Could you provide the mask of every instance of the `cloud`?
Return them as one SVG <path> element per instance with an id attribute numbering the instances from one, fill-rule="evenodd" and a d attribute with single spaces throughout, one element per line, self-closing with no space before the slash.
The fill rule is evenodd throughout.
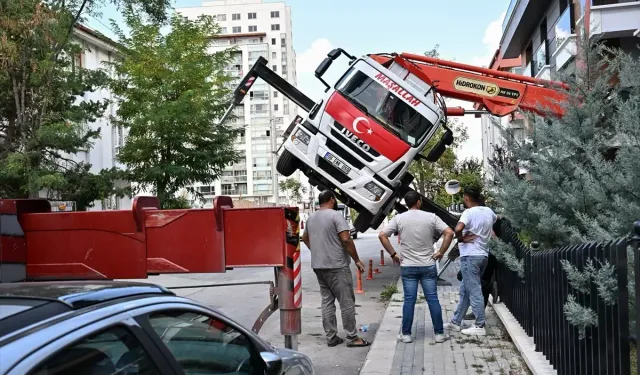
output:
<path id="1" fill-rule="evenodd" d="M 320 38 L 315 40 L 308 49 L 297 56 L 297 61 L 296 68 L 298 74 L 303 73 L 309 73 L 314 72 L 317 67 L 320 63 L 334 47 L 328 39 L 324 38 Z"/>
<path id="2" fill-rule="evenodd" d="M 499 46 L 502 36 L 502 24 L 507 12 L 503 12 L 498 18 L 490 22 L 485 29 L 484 35 L 482 41 L 487 50 L 486 54 L 481 56 L 476 56 L 470 59 L 469 63 L 478 66 L 488 67 L 495 52 Z"/>

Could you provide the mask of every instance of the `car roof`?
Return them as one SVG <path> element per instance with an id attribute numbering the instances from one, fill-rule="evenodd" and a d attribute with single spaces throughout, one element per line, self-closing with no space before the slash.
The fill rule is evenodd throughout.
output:
<path id="1" fill-rule="evenodd" d="M 140 298 L 163 295 L 174 296 L 173 292 L 159 285 L 145 283 L 121 281 L 58 281 L 56 282 L 29 282 L 0 284 L 0 338 L 14 332 L 31 325 L 59 315 L 91 306 L 95 306 L 127 298 Z"/>

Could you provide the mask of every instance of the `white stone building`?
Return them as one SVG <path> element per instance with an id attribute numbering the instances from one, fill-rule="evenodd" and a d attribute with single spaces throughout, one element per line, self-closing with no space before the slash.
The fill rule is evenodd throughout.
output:
<path id="1" fill-rule="evenodd" d="M 93 147 L 69 156 L 75 162 L 86 162 L 92 165 L 91 172 L 97 174 L 103 169 L 107 169 L 116 166 L 123 169 L 123 166 L 115 161 L 118 147 L 124 144 L 126 136 L 126 130 L 111 125 L 109 118 L 117 109 L 117 104 L 111 103 L 104 113 L 103 117 L 87 125 L 91 129 L 100 128 L 100 137 L 94 140 Z M 110 62 L 117 52 L 116 43 L 105 36 L 83 25 L 78 25 L 75 29 L 74 34 L 76 41 L 82 45 L 82 53 L 76 57 L 76 63 L 86 69 L 96 69 L 105 68 L 104 62 Z M 88 210 L 118 209 L 130 209 L 132 205 L 131 197 L 120 198 L 114 197 L 101 201 L 96 201 L 94 206 Z M 107 98 L 113 101 L 113 95 L 109 89 L 105 88 L 94 92 L 86 92 L 80 100 L 99 100 Z M 129 183 L 121 180 L 120 184 L 125 185 Z"/>
<path id="2" fill-rule="evenodd" d="M 280 204 L 290 204 L 282 192 L 278 192 L 277 181 L 284 179 L 275 170 L 276 157 L 274 151 L 281 145 L 283 132 L 294 119 L 298 111 L 297 105 L 289 100 L 259 79 L 242 103 L 235 111 L 238 126 L 245 126 L 246 131 L 237 141 L 237 148 L 245 153 L 245 160 L 226 169 L 221 179 L 209 186 L 197 185 L 197 189 L 204 194 L 208 201 L 205 206 L 209 206 L 214 195 L 229 195 L 235 200 L 240 199 L 250 201 L 257 205 L 271 205 L 276 203 L 276 195 Z M 236 78 L 232 83 L 232 88 L 236 86 L 261 55 L 268 60 L 269 67 L 293 85 L 297 85 L 296 66 L 296 56 L 293 47 L 293 39 L 291 9 L 283 2 L 262 2 L 262 0 L 221 0 L 204 2 L 201 6 L 176 9 L 179 13 L 190 19 L 194 19 L 201 15 L 213 15 L 221 28 L 221 35 L 215 38 L 211 47 L 213 51 L 236 47 L 238 51 L 228 69 L 229 73 Z M 303 177 L 300 172 L 296 177 Z M 201 204 L 195 200 L 194 205 Z"/>

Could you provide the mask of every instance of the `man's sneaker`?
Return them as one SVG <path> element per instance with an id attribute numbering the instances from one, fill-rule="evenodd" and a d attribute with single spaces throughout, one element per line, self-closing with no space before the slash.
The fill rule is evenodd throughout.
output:
<path id="1" fill-rule="evenodd" d="M 435 342 L 438 343 L 442 343 L 450 338 L 449 335 L 443 334 L 436 334 L 435 337 Z"/>
<path id="2" fill-rule="evenodd" d="M 412 341 L 412 339 L 410 335 L 406 335 L 400 334 L 398 336 L 398 341 L 400 341 L 404 343 L 411 343 Z"/>
<path id="3" fill-rule="evenodd" d="M 473 327 L 468 328 L 461 331 L 462 334 L 470 336 L 485 336 L 486 334 L 486 329 L 483 327 L 479 327 L 474 325 Z"/>
<path id="4" fill-rule="evenodd" d="M 462 328 L 460 325 L 455 324 L 451 322 L 447 322 L 449 323 L 445 323 L 443 327 L 444 327 L 445 330 L 452 330 L 458 332 L 460 332 Z"/>

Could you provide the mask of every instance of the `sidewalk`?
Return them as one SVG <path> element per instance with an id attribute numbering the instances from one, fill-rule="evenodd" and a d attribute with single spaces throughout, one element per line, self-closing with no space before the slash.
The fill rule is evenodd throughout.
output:
<path id="1" fill-rule="evenodd" d="M 507 375 L 530 374 L 527 366 L 492 307 L 487 307 L 487 337 L 469 337 L 456 332 L 450 332 L 451 338 L 440 345 L 435 343 L 433 329 L 427 304 L 420 289 L 412 333 L 414 342 L 407 344 L 397 342 L 397 335 L 400 331 L 402 312 L 402 284 L 400 279 L 398 286 L 399 292 L 393 295 L 371 349 L 360 373 L 362 375 L 383 374 L 412 375 L 421 374 L 450 375 L 502 374 Z M 452 265 L 445 273 L 444 277 L 455 285 L 437 288 L 443 311 L 444 322 L 450 321 L 456 308 L 459 297 L 459 283 L 455 278 L 458 266 Z"/>

